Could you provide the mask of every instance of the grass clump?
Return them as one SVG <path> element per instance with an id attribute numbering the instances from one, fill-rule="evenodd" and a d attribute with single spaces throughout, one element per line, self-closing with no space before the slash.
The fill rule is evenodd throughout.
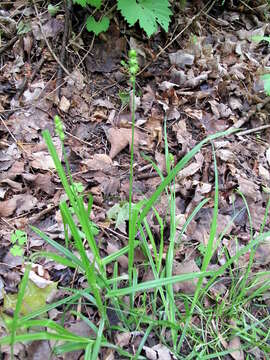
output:
<path id="1" fill-rule="evenodd" d="M 145 359 L 143 352 L 146 348 L 147 338 L 152 334 L 178 359 L 204 359 L 219 358 L 237 351 L 249 351 L 256 347 L 266 354 L 270 351 L 267 341 L 269 337 L 269 315 L 256 318 L 253 314 L 254 301 L 263 296 L 269 289 L 269 280 L 265 280 L 270 272 L 264 271 L 252 276 L 251 271 L 256 248 L 270 233 L 264 230 L 269 208 L 268 204 L 260 233 L 255 236 L 252 229 L 252 221 L 250 217 L 250 241 L 231 257 L 225 249 L 225 263 L 216 270 L 209 270 L 209 264 L 225 232 L 217 238 L 219 189 L 217 164 L 213 147 L 215 183 L 214 206 L 209 240 L 202 252 L 200 271 L 173 276 L 173 263 L 176 246 L 180 243 L 188 226 L 198 212 L 211 199 L 205 199 L 198 204 L 186 221 L 178 237 L 176 230 L 178 225 L 175 213 L 175 178 L 179 171 L 207 144 L 218 138 L 230 135 L 232 131 L 225 131 L 209 136 L 198 144 L 175 165 L 168 149 L 166 130 L 166 119 L 164 127 L 167 176 L 160 175 L 162 181 L 150 198 L 132 205 L 133 175 L 133 154 L 135 111 L 135 84 L 138 68 L 136 53 L 133 49 L 129 54 L 128 69 L 132 86 L 132 139 L 130 173 L 129 212 L 129 238 L 127 246 L 105 257 L 102 256 L 95 240 L 97 228 L 90 220 L 93 198 L 89 196 L 86 204 L 79 185 L 73 182 L 64 147 L 65 136 L 60 118 L 55 116 L 55 126 L 56 132 L 62 143 L 66 173 L 63 167 L 48 131 L 44 131 L 43 135 L 53 160 L 67 197 L 59 206 L 65 231 L 65 246 L 52 239 L 39 229 L 32 227 L 33 231 L 53 247 L 58 253 L 43 252 L 35 254 L 32 259 L 42 256 L 74 269 L 87 279 L 88 287 L 83 289 L 65 288 L 70 295 L 58 301 L 26 314 L 21 313 L 30 267 L 25 272 L 20 286 L 14 315 L 7 326 L 11 334 L 1 338 L 0 345 L 10 344 L 12 351 L 16 342 L 43 340 L 55 340 L 53 352 L 57 355 L 76 350 L 84 350 L 86 360 L 97 360 L 102 348 L 110 348 L 126 359 Z M 47 314 L 50 310 L 62 307 L 72 310 L 72 314 L 86 323 L 94 334 L 90 337 L 79 336 L 66 329 L 64 325 L 48 318 Z M 113 340 L 110 331 L 116 331 L 120 334 L 129 333 L 144 332 L 139 345 L 134 352 L 127 351 Z M 134 263 L 134 252 L 137 247 L 141 248 L 146 257 L 145 268 L 153 273 L 153 280 L 140 282 L 137 269 Z M 154 206 L 162 193 L 166 193 L 168 198 L 170 221 L 169 239 L 164 237 L 165 221 L 159 215 Z M 196 280 L 194 295 L 186 295 L 180 292 L 175 292 L 173 285 L 188 280 Z M 158 244 L 146 218 L 150 211 L 153 212 L 160 230 L 160 239 Z M 224 295 L 213 292 L 213 287 L 221 281 L 225 273 L 230 279 Z M 74 309 L 79 302 L 95 310 L 97 319 L 93 321 L 84 313 Z M 128 273 L 119 275 L 117 259 L 124 254 L 128 254 Z M 243 270 L 239 266 L 239 258 L 248 255 L 250 260 L 247 268 Z M 230 339 L 240 339 L 240 348 L 230 347 Z M 109 315 L 110 311 L 118 318 L 117 324 L 112 324 Z M 164 260 L 164 241 L 170 243 Z M 86 248 L 91 250 L 93 261 L 89 260 Z M 265 313 L 265 308 L 261 304 L 261 313 Z M 108 265 L 114 271 L 108 272 Z"/>

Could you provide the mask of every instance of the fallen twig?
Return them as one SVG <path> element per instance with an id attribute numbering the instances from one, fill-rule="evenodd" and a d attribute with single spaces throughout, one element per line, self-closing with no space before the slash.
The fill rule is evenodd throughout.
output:
<path id="1" fill-rule="evenodd" d="M 17 35 L 15 36 L 4 45 L 0 48 L 0 55 L 8 49 L 18 40 L 19 36 Z"/>
<path id="2" fill-rule="evenodd" d="M 250 134 L 256 132 L 257 132 L 270 128 L 270 124 L 266 125 L 265 125 L 250 129 L 246 130 L 236 133 L 237 136 L 241 136 Z"/>
<path id="3" fill-rule="evenodd" d="M 64 1 L 65 9 L 65 20 L 64 31 L 62 41 L 62 45 L 60 55 L 60 63 L 63 64 L 65 63 L 65 55 L 68 37 L 69 33 L 70 21 L 70 14 L 72 5 L 70 1 L 71 0 L 66 0 Z M 57 74 L 57 83 L 56 81 L 57 89 L 57 96 L 59 100 L 60 98 L 60 94 L 62 83 L 63 74 L 63 70 L 62 66 L 59 65 L 58 71 Z"/>

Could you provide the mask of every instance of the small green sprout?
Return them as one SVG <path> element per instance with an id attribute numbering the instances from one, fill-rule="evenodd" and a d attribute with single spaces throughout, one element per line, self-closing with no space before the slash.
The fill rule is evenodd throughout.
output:
<path id="1" fill-rule="evenodd" d="M 134 82 L 137 74 L 139 70 L 139 67 L 137 58 L 137 54 L 136 50 L 132 49 L 129 52 L 129 57 L 128 68 L 130 76 L 131 83 L 132 82 Z"/>
<path id="2" fill-rule="evenodd" d="M 53 17 L 54 16 L 59 12 L 60 8 L 60 6 L 59 5 L 55 5 L 49 4 L 48 6 L 48 10 L 49 14 Z"/>
<path id="3" fill-rule="evenodd" d="M 10 241 L 13 245 L 10 250 L 10 251 L 13 256 L 22 256 L 24 252 L 24 247 L 27 242 L 27 235 L 25 231 L 20 230 L 16 230 L 12 233 Z"/>
<path id="4" fill-rule="evenodd" d="M 80 182 L 74 182 L 71 186 L 71 188 L 75 195 L 76 195 L 83 192 L 84 191 L 84 187 L 82 183 Z"/>
<path id="5" fill-rule="evenodd" d="M 54 118 L 55 127 L 55 131 L 58 136 L 63 143 L 65 136 L 63 126 L 63 124 L 59 116 L 57 114 Z"/>

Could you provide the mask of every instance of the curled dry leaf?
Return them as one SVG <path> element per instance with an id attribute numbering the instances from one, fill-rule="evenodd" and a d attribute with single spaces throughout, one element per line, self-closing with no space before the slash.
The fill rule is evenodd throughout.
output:
<path id="1" fill-rule="evenodd" d="M 204 73 L 203 73 L 195 77 L 188 78 L 186 81 L 183 85 L 184 87 L 191 88 L 193 89 L 197 87 L 202 83 L 208 79 L 208 77 L 209 71 Z"/>
<path id="2" fill-rule="evenodd" d="M 109 170 L 112 165 L 112 160 L 108 155 L 104 154 L 93 154 L 95 155 L 91 158 L 93 159 L 87 159 L 83 161 L 83 165 L 84 163 L 89 169 L 90 170 L 97 170 L 95 171 L 102 170 Z"/>
<path id="3" fill-rule="evenodd" d="M 189 66 L 193 65 L 195 57 L 194 56 L 194 55 L 187 53 L 182 50 L 177 51 L 177 52 L 169 54 L 169 58 L 172 65 L 177 65 L 181 67 L 183 70 L 187 65 Z"/>
<path id="4" fill-rule="evenodd" d="M 132 334 L 130 332 L 126 332 L 124 333 L 118 333 L 116 336 L 116 342 L 117 346 L 121 347 L 122 348 L 128 345 L 130 341 Z"/>
<path id="5" fill-rule="evenodd" d="M 241 176 L 242 175 L 237 174 L 236 177 L 238 181 L 239 187 L 239 191 L 245 195 L 245 196 L 250 198 L 254 200 L 255 201 L 257 201 L 261 199 L 261 195 L 259 191 L 259 186 L 252 181 L 248 180 Z"/>
<path id="6" fill-rule="evenodd" d="M 123 255 L 119 257 L 118 256 L 117 260 L 124 270 L 128 268 L 128 257 L 125 255 Z M 115 245 L 110 242 L 108 245 L 106 250 L 107 250 L 108 255 L 109 255 L 118 251 L 119 251 L 119 248 Z"/>
<path id="7" fill-rule="evenodd" d="M 177 181 L 180 181 L 186 178 L 187 177 L 194 175 L 201 167 L 202 166 L 198 163 L 194 163 L 196 162 L 192 163 L 179 172 L 177 176 Z"/>
<path id="8" fill-rule="evenodd" d="M 144 346 L 143 347 L 143 348 L 146 354 L 147 359 L 152 360 L 171 360 L 176 359 L 175 357 L 169 349 L 165 346 L 161 344 L 158 344 L 152 347 Z"/>
<path id="9" fill-rule="evenodd" d="M 59 106 L 60 110 L 66 113 L 69 111 L 70 107 L 70 105 L 71 105 L 69 100 L 64 96 L 62 96 L 60 102 Z"/>
<path id="10" fill-rule="evenodd" d="M 0 203 L 0 216 L 5 217 L 7 217 L 11 215 L 15 212 L 15 209 L 18 215 L 22 214 L 24 212 L 31 210 L 36 205 L 38 201 L 37 200 L 34 196 L 25 194 L 20 194 L 22 195 L 14 195 L 11 199 L 4 201 Z"/>
<path id="11" fill-rule="evenodd" d="M 216 153 L 217 157 L 224 161 L 234 162 L 235 156 L 232 151 L 231 151 L 227 149 L 220 149 L 216 151 Z"/>
<path id="12" fill-rule="evenodd" d="M 148 120 L 145 126 L 145 130 L 146 128 L 150 133 L 150 135 L 148 139 L 148 144 L 149 148 L 153 148 L 155 141 L 157 141 L 157 147 L 162 141 L 162 124 L 163 118 L 159 115 L 155 113 L 148 119 Z"/>
<path id="13" fill-rule="evenodd" d="M 53 160 L 51 156 L 47 150 L 39 150 L 35 152 L 34 148 L 33 151 L 31 155 L 33 159 L 31 162 L 31 166 L 36 169 L 45 170 L 50 170 L 55 169 L 55 166 Z M 61 161 L 62 155 L 62 148 L 60 139 L 58 137 L 54 137 L 56 138 L 53 138 L 53 142 L 56 148 L 57 153 Z"/>
<path id="14" fill-rule="evenodd" d="M 107 99 L 97 99 L 93 101 L 93 105 L 96 106 L 103 107 L 109 109 L 114 109 L 114 105 Z"/>
<path id="15" fill-rule="evenodd" d="M 235 360 L 244 360 L 244 353 L 242 349 L 241 348 L 241 344 L 240 337 L 238 336 L 234 336 L 229 342 L 227 349 L 231 351 L 230 353 L 231 357 Z"/>

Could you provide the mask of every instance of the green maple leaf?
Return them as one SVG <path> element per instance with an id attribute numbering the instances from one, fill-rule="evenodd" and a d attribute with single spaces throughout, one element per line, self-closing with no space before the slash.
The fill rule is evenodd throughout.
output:
<path id="1" fill-rule="evenodd" d="M 120 10 L 123 16 L 126 20 L 130 26 L 134 25 L 138 20 L 140 25 L 145 31 L 149 37 L 157 31 L 157 25 L 160 24 L 163 29 L 167 32 L 172 13 L 169 7 L 170 5 L 168 0 L 131 0 L 128 2 L 125 0 L 118 0 L 118 10 Z"/>
<path id="2" fill-rule="evenodd" d="M 76 3 L 84 7 L 86 7 L 86 5 L 89 5 L 94 7 L 98 9 L 99 9 L 102 3 L 102 0 L 73 0 L 73 3 Z"/>
<path id="3" fill-rule="evenodd" d="M 95 35 L 99 35 L 101 32 L 105 32 L 108 30 L 110 21 L 108 17 L 104 16 L 101 20 L 97 22 L 92 15 L 89 18 L 88 16 L 86 23 L 86 27 L 89 32 L 91 32 L 91 31 L 95 33 Z"/>

